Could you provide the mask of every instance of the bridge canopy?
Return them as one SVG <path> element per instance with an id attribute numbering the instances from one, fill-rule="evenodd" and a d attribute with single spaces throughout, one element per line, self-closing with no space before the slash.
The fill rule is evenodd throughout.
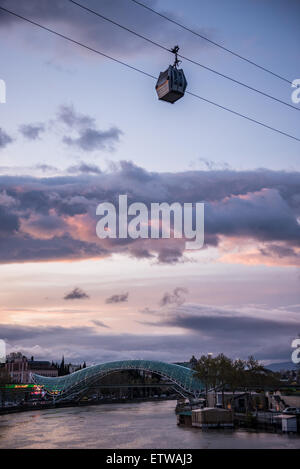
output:
<path id="1" fill-rule="evenodd" d="M 55 378 L 47 377 L 35 374 L 32 375 L 33 381 L 37 384 L 43 386 L 48 393 L 66 398 L 86 389 L 102 377 L 114 372 L 128 370 L 136 370 L 156 373 L 161 376 L 166 378 L 172 382 L 175 388 L 179 389 L 183 394 L 188 395 L 197 396 L 203 389 L 203 384 L 197 378 L 194 370 L 184 366 L 157 361 L 145 360 L 124 360 L 94 365 L 77 371 L 69 375 Z"/>

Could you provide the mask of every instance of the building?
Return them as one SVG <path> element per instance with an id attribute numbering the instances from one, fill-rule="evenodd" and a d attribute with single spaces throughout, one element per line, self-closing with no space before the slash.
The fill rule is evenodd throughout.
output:
<path id="1" fill-rule="evenodd" d="M 41 376 L 52 377 L 56 377 L 58 376 L 58 372 L 57 368 L 48 361 L 37 361 L 32 359 L 28 361 L 28 368 L 30 372 L 41 375 Z"/>
<path id="2" fill-rule="evenodd" d="M 216 392 L 212 391 L 208 393 L 208 400 L 207 405 L 210 407 L 223 407 L 232 410 L 236 412 L 240 412 L 244 413 L 248 410 L 268 410 L 268 401 L 264 393 L 238 391 L 234 393 L 230 391 L 231 392 Z"/>
<path id="3" fill-rule="evenodd" d="M 296 391 L 294 392 L 293 393 L 291 389 L 288 393 L 283 391 L 269 392 L 265 393 L 268 399 L 270 409 L 280 412 L 281 411 L 288 407 L 293 407 L 300 408 L 300 396 L 298 392 Z"/>
<path id="4" fill-rule="evenodd" d="M 290 432 L 297 433 L 297 419 L 296 415 L 281 415 L 282 429 L 283 432 L 290 433 Z"/>
<path id="5" fill-rule="evenodd" d="M 11 379 L 14 383 L 27 383 L 29 382 L 28 359 L 19 352 L 13 352 L 7 356 L 5 367 L 10 375 Z"/>
<path id="6" fill-rule="evenodd" d="M 73 373 L 79 370 L 80 368 L 81 370 L 81 366 L 76 364 L 69 364 L 67 365 L 69 373 L 69 374 Z"/>
<path id="7" fill-rule="evenodd" d="M 32 356 L 30 361 L 23 354 L 19 352 L 13 352 L 6 357 L 6 362 L 5 367 L 14 383 L 21 383 L 25 384 L 31 382 L 31 372 L 42 376 L 53 377 L 58 377 L 58 371 L 56 367 L 47 361 L 36 361 Z"/>

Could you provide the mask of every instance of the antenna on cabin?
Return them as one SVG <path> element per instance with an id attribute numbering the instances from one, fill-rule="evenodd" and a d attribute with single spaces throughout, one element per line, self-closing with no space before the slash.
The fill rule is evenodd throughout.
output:
<path id="1" fill-rule="evenodd" d="M 171 52 L 175 54 L 175 58 L 174 62 L 173 67 L 178 68 L 178 66 L 181 62 L 182 61 L 178 59 L 178 56 L 179 46 L 178 45 L 174 46 L 171 50 Z"/>

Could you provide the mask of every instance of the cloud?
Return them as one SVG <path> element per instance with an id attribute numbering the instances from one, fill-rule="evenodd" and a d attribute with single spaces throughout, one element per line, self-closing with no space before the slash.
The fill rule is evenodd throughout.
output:
<path id="1" fill-rule="evenodd" d="M 129 292 L 122 294 L 115 294 L 110 297 L 106 299 L 106 303 L 108 304 L 112 304 L 126 302 L 128 301 Z"/>
<path id="2" fill-rule="evenodd" d="M 168 64 L 168 57 L 164 52 L 160 56 L 160 51 L 146 42 L 92 14 L 84 11 L 77 6 L 63 0 L 30 0 L 30 2 L 21 2 L 17 0 L 2 0 L 2 6 L 50 27 L 55 25 L 55 29 L 105 53 L 115 55 L 120 54 L 124 57 L 132 57 L 150 55 L 153 59 L 153 53 L 155 49 L 158 59 L 164 58 Z M 101 14 L 126 26 L 154 40 L 163 44 L 167 47 L 178 42 L 178 27 L 134 4 L 120 0 L 104 0 L 100 3 L 96 0 L 90 0 L 88 6 Z M 45 44 L 50 48 L 49 39 L 49 34 L 41 33 L 40 40 L 33 43 L 29 40 L 32 32 L 27 25 L 8 13 L 0 12 L 0 19 L 1 29 L 8 28 L 21 28 L 23 42 L 32 48 L 33 44 L 38 48 L 42 42 L 44 52 Z M 59 49 L 54 41 L 53 49 L 57 58 L 64 57 L 59 61 L 64 64 L 73 56 L 84 55 L 91 60 L 95 57 L 98 62 L 101 58 L 79 47 L 73 45 L 69 47 L 64 41 L 59 38 Z M 197 51 L 209 48 L 212 52 L 216 50 L 205 41 L 197 40 L 188 32 L 180 29 L 180 44 L 183 50 Z M 215 32 L 198 26 L 197 31 L 212 39 L 216 36 Z M 181 20 L 173 10 L 163 12 L 176 20 Z M 149 5 L 161 10 L 161 5 L 156 1 L 152 0 Z"/>
<path id="3" fill-rule="evenodd" d="M 5 190 L 1 192 L 0 193 L 0 208 L 2 205 L 2 210 L 5 206 L 7 208 L 15 206 L 16 202 L 14 198 L 8 195 L 7 194 Z"/>
<path id="4" fill-rule="evenodd" d="M 182 287 L 176 287 L 173 291 L 172 293 L 165 293 L 159 303 L 161 305 L 159 306 L 173 305 L 175 304 L 179 306 L 180 305 L 184 303 L 185 299 L 184 293 L 185 294 L 189 293 L 187 289 Z"/>
<path id="5" fill-rule="evenodd" d="M 185 239 L 99 239 L 96 235 L 96 206 L 102 202 L 110 202 L 116 205 L 120 194 L 128 194 L 128 203 L 143 202 L 150 209 L 151 202 L 168 202 L 193 203 L 205 201 L 205 248 L 214 247 L 221 262 L 258 263 L 269 265 L 300 265 L 300 191 L 300 172 L 292 172 L 264 170 L 242 171 L 225 170 L 209 171 L 189 171 L 177 173 L 162 173 L 150 172 L 127 161 L 112 165 L 108 171 L 99 171 L 88 164 L 79 164 L 77 173 L 68 170 L 67 174 L 44 177 L 18 176 L 0 176 L 0 186 L 5 197 L 0 200 L 7 225 L 11 227 L 11 236 L 3 239 L 0 245 L 0 263 L 66 259 L 99 258 L 117 253 L 137 258 L 172 264 L 189 260 L 185 247 Z"/>
<path id="6" fill-rule="evenodd" d="M 100 334 L 95 327 L 40 327 L 0 324 L 1 336 L 6 342 L 9 351 L 16 350 L 25 351 L 38 347 L 39 351 L 34 355 L 42 359 L 57 359 L 63 355 L 69 359 L 78 359 L 96 363 L 102 363 L 108 361 L 141 358 L 171 362 L 188 360 L 192 355 L 198 356 L 211 352 L 215 355 L 222 352 L 233 358 L 246 358 L 252 354 L 258 359 L 274 361 L 278 360 L 290 361 L 291 353 L 291 341 L 298 330 L 299 320 L 296 327 L 294 320 L 284 318 L 281 311 L 282 320 L 278 321 L 282 327 L 281 332 L 276 320 L 267 320 L 257 319 L 255 329 L 255 319 L 247 319 L 243 324 L 238 316 L 236 323 L 228 317 L 227 324 L 224 318 L 225 312 L 216 310 L 211 321 L 206 313 L 200 327 L 198 322 L 192 331 L 193 324 L 188 323 L 183 333 L 174 332 L 178 329 L 178 322 L 175 326 L 168 324 L 158 326 L 155 334 L 118 334 L 105 332 Z M 219 325 L 216 316 L 220 316 L 221 325 Z M 262 324 L 264 329 L 257 334 Z M 237 332 L 233 329 L 237 325 Z M 210 307 L 209 312 L 214 312 Z"/>
<path id="7" fill-rule="evenodd" d="M 73 105 L 62 105 L 59 110 L 57 116 L 57 120 L 60 121 L 69 127 L 74 128 L 78 130 L 82 130 L 83 128 L 94 127 L 95 125 L 95 119 L 90 116 L 80 113 L 76 111 Z"/>
<path id="8" fill-rule="evenodd" d="M 184 328 L 195 328 L 200 331 L 203 330 L 204 334 L 211 332 L 231 335 L 233 324 L 236 323 L 235 329 L 243 334 L 254 333 L 265 335 L 267 331 L 271 335 L 280 329 L 284 332 L 293 333 L 293 328 L 299 324 L 299 312 L 288 306 L 284 308 L 285 314 L 282 314 L 282 308 L 268 307 L 264 305 L 244 305 L 237 308 L 227 307 L 219 307 L 197 304 L 187 304 L 167 313 L 169 319 L 165 322 L 173 322 L 176 328 L 180 323 Z M 258 332 L 257 327 L 260 329 Z"/>
<path id="9" fill-rule="evenodd" d="M 89 295 L 88 295 L 81 289 L 77 287 L 76 287 L 69 293 L 64 296 L 64 300 L 70 300 L 85 299 L 89 298 Z"/>
<path id="10" fill-rule="evenodd" d="M 0 205 L 0 240 L 3 235 L 7 236 L 7 235 L 15 233 L 19 228 L 20 224 L 17 215 L 10 213 L 6 207 Z"/>
<path id="11" fill-rule="evenodd" d="M 4 148 L 9 144 L 13 142 L 13 138 L 11 137 L 0 127 L 0 149 Z"/>
<path id="12" fill-rule="evenodd" d="M 111 127 L 109 130 L 105 131 L 89 128 L 91 129 L 85 129 L 80 131 L 80 137 L 74 138 L 64 136 L 63 142 L 69 146 L 74 146 L 86 151 L 104 150 L 108 150 L 112 151 L 114 147 L 113 146 L 114 143 L 118 142 L 122 131 L 116 127 Z"/>
<path id="13" fill-rule="evenodd" d="M 268 245 L 268 243 L 265 248 L 261 248 L 260 251 L 263 256 L 267 256 L 283 258 L 288 257 L 298 257 L 300 253 L 296 253 L 294 249 L 290 247 L 276 244 L 271 245 L 273 244 Z"/>
<path id="14" fill-rule="evenodd" d="M 105 250 L 95 244 L 73 239 L 71 236 L 66 235 L 60 236 L 56 236 L 46 239 L 34 237 L 20 232 L 10 236 L 2 237 L 0 245 L 0 257 L 1 263 L 35 262 L 46 261 L 56 261 L 64 259 L 71 259 L 76 260 L 94 258 L 99 258 L 110 255 Z"/>
<path id="15" fill-rule="evenodd" d="M 225 198 L 217 204 L 211 204 L 207 206 L 206 217 L 206 221 L 207 231 L 214 234 L 218 233 L 223 235 L 240 236 L 255 236 L 255 238 L 265 241 L 270 240 L 295 240 L 299 239 L 300 225 L 294 215 L 292 207 L 289 206 L 288 201 L 283 198 L 277 189 L 269 189 L 263 188 L 259 191 L 239 196 L 233 196 Z M 278 226 L 279 219 L 283 226 Z"/>
<path id="16" fill-rule="evenodd" d="M 140 323 L 159 329 L 167 328 L 170 333 L 179 329 L 183 330 L 192 340 L 195 334 L 199 339 L 199 348 L 203 351 L 201 347 L 209 345 L 214 354 L 224 350 L 231 356 L 247 355 L 254 354 L 257 358 L 274 360 L 286 358 L 290 360 L 291 352 L 290 343 L 299 327 L 299 312 L 294 312 L 293 308 L 286 307 L 284 312 L 279 308 L 268 309 L 257 305 L 245 306 L 235 309 L 228 307 L 218 307 L 195 304 L 188 304 L 170 309 L 166 312 L 161 311 L 151 312 L 157 321 L 139 320 Z M 276 343 L 273 342 L 276 336 Z M 220 343 L 222 348 L 220 351 Z"/>
<path id="17" fill-rule="evenodd" d="M 248 338 L 250 336 L 263 339 L 264 337 L 272 335 L 276 337 L 281 334 L 293 335 L 295 328 L 300 324 L 294 321 L 278 320 L 271 318 L 260 318 L 241 315 L 211 314 L 201 314 L 199 315 L 180 314 L 165 320 L 160 325 L 171 327 L 181 328 L 197 332 L 204 336 L 208 336 L 219 337 L 223 340 L 231 340 L 233 333 L 238 341 Z"/>
<path id="18" fill-rule="evenodd" d="M 77 132 L 76 137 L 64 136 L 62 141 L 69 146 L 73 146 L 85 151 L 105 150 L 112 151 L 114 148 L 114 144 L 118 142 L 122 133 L 122 131 L 116 127 L 112 127 L 105 131 L 97 129 L 95 119 L 87 115 L 76 112 L 73 106 L 63 105 L 58 112 L 58 121 L 64 123 L 68 128 Z M 88 166 L 83 167 L 84 169 L 88 169 Z M 88 173 L 92 171 L 84 171 Z"/>
<path id="19" fill-rule="evenodd" d="M 101 327 L 108 328 L 110 327 L 101 321 L 97 320 L 93 320 L 92 323 L 98 327 Z"/>
<path id="20" fill-rule="evenodd" d="M 48 125 L 50 129 L 57 128 L 61 131 L 59 127 L 64 126 L 64 133 L 67 128 L 68 134 L 63 136 L 62 140 L 66 145 L 90 152 L 97 150 L 113 151 L 116 143 L 120 142 L 120 137 L 123 133 L 118 127 L 112 126 L 106 130 L 102 130 L 97 128 L 96 120 L 90 116 L 76 112 L 73 106 L 64 105 L 60 107 L 55 120 L 50 120 L 46 123 L 26 124 L 19 125 L 19 131 L 27 140 L 34 141 L 39 140 L 42 133 L 46 131 Z M 87 164 L 82 161 L 79 165 L 68 168 L 67 171 L 71 174 L 77 173 L 96 174 L 100 174 L 101 170 L 97 166 Z M 14 140 L 0 127 L 0 149 L 3 148 Z M 44 164 L 39 164 L 34 167 L 45 172 L 57 171 L 57 168 Z"/>
<path id="21" fill-rule="evenodd" d="M 58 169 L 55 167 L 54 166 L 42 163 L 35 165 L 34 168 L 35 169 L 41 170 L 43 172 L 58 172 Z"/>
<path id="22" fill-rule="evenodd" d="M 36 327 L 0 324 L 1 336 L 6 342 L 8 350 L 30 350 L 35 347 L 39 346 L 39 354 L 34 356 L 41 358 L 49 357 L 55 359 L 63 355 L 69 359 L 77 359 L 100 363 L 108 361 L 139 358 L 174 361 L 190 357 L 193 350 L 200 350 L 198 341 L 177 334 L 173 336 L 163 335 L 155 336 L 147 335 L 98 333 L 96 327 Z"/>
<path id="23" fill-rule="evenodd" d="M 73 166 L 69 167 L 67 170 L 68 173 L 72 174 L 76 173 L 76 174 L 80 173 L 89 174 L 101 174 L 101 169 L 97 166 L 93 164 L 89 164 L 82 162 L 80 164 Z"/>
<path id="24" fill-rule="evenodd" d="M 45 132 L 45 126 L 42 122 L 37 124 L 25 124 L 20 126 L 19 129 L 23 136 L 29 140 L 36 140 L 40 138 L 40 134 L 44 132 Z"/>
<path id="25" fill-rule="evenodd" d="M 195 166 L 198 166 L 197 163 L 200 163 L 201 168 L 205 169 L 209 171 L 218 170 L 227 170 L 231 169 L 230 165 L 224 161 L 220 162 L 216 162 L 212 160 L 205 158 L 198 158 L 195 162 L 191 162 L 190 167 L 194 169 Z"/>

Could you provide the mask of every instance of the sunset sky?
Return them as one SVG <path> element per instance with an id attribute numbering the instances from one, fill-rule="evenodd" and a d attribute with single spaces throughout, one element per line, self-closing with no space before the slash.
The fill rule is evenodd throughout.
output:
<path id="1" fill-rule="evenodd" d="M 6 81 L 7 103 L 0 105 L 0 336 L 7 342 L 7 351 L 18 351 L 38 359 L 59 360 L 64 354 L 66 361 L 95 363 L 121 359 L 149 358 L 170 361 L 184 361 L 204 353 L 224 353 L 234 358 L 245 358 L 251 354 L 267 363 L 291 360 L 291 341 L 300 331 L 300 142 L 271 131 L 188 95 L 173 105 L 157 101 L 154 80 L 0 11 L 0 78 Z M 227 0 L 141 0 L 146 4 L 217 42 L 292 81 L 300 76 L 300 3 L 296 0 Z M 172 55 L 81 9 L 67 0 L 0 0 L 0 5 L 155 76 L 173 61 Z M 289 84 L 231 55 L 170 23 L 129 0 L 80 0 L 83 4 L 167 47 L 179 44 L 182 54 L 290 104 L 292 88 Z M 197 251 L 186 251 L 184 239 L 146 240 L 99 240 L 96 235 L 96 207 L 101 202 L 117 202 L 119 194 L 127 194 L 130 202 L 194 202 L 205 202 L 205 247 Z M 183 60 L 182 64 L 188 81 L 188 90 L 300 138 L 300 103 L 292 109 Z"/>

